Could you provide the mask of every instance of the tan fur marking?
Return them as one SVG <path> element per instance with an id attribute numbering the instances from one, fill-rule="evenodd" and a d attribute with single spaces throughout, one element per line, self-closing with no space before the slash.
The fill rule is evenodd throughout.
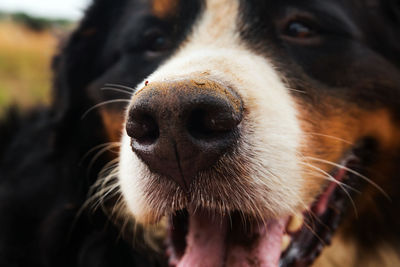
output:
<path id="1" fill-rule="evenodd" d="M 106 134 L 107 134 L 109 138 L 107 139 L 111 142 L 119 142 L 121 138 L 121 133 L 123 125 L 123 123 L 125 119 L 124 115 L 119 112 L 115 112 L 104 109 L 101 112 L 101 114 L 102 120 L 105 127 Z"/>
<path id="2" fill-rule="evenodd" d="M 389 110 L 384 109 L 366 110 L 342 102 L 336 99 L 326 99 L 324 103 L 331 103 L 331 106 L 321 108 L 309 107 L 305 104 L 302 105 L 300 117 L 300 121 L 307 141 L 303 144 L 302 155 L 327 161 L 338 163 L 342 158 L 345 152 L 349 150 L 361 139 L 365 137 L 371 137 L 378 140 L 379 149 L 389 155 L 400 148 L 400 128 L 396 123 L 392 117 Z M 306 163 L 315 166 L 306 168 L 304 177 L 310 177 L 304 181 L 305 198 L 311 200 L 315 198 L 325 181 L 321 178 L 322 172 L 316 172 L 315 167 L 327 172 L 329 172 L 336 167 L 332 165 L 316 161 L 310 160 Z M 380 177 L 370 177 L 376 182 Z"/>
<path id="3" fill-rule="evenodd" d="M 165 18 L 169 17 L 173 15 L 176 9 L 179 0 L 153 0 L 152 7 L 152 13 L 156 16 L 160 18 Z"/>

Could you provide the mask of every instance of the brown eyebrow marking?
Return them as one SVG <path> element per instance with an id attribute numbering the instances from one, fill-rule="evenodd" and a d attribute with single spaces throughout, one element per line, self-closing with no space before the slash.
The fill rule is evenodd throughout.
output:
<path id="1" fill-rule="evenodd" d="M 173 15 L 178 5 L 178 1 L 180 0 L 153 0 L 152 5 L 152 13 L 156 16 L 160 18 L 164 18 L 169 17 Z"/>

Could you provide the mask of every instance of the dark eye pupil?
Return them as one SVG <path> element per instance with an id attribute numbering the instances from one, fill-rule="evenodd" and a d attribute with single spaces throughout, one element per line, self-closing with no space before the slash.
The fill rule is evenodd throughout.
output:
<path id="1" fill-rule="evenodd" d="M 170 44 L 169 40 L 165 34 L 162 31 L 158 30 L 150 30 L 145 36 L 145 44 L 144 48 L 149 51 L 156 52 L 162 52 L 168 49 Z"/>
<path id="2" fill-rule="evenodd" d="M 290 22 L 287 28 L 287 34 L 290 36 L 298 38 L 306 38 L 312 36 L 314 33 L 312 29 L 303 23 L 299 22 Z"/>
<path id="3" fill-rule="evenodd" d="M 151 48 L 152 46 L 152 50 L 163 50 L 166 45 L 166 39 L 165 37 L 160 35 L 161 36 L 158 36 L 154 39 Z"/>

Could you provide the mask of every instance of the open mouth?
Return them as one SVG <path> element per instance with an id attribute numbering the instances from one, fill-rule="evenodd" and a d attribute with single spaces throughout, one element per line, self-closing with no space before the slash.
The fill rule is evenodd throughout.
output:
<path id="1" fill-rule="evenodd" d="M 287 266 L 308 266 L 313 263 L 324 247 L 330 243 L 331 238 L 350 202 L 348 198 L 349 190 L 343 189 L 343 184 L 354 187 L 357 180 L 353 171 L 349 171 L 354 164 L 358 164 L 358 159 L 353 156 L 344 161 L 343 167 L 339 167 L 332 171 L 332 180 L 309 208 L 302 213 L 286 217 L 278 218 L 262 222 L 246 218 L 238 212 L 222 215 L 203 210 L 194 210 L 186 209 L 178 212 L 170 217 L 167 245 L 167 252 L 170 266 L 262 266 L 266 267 Z"/>

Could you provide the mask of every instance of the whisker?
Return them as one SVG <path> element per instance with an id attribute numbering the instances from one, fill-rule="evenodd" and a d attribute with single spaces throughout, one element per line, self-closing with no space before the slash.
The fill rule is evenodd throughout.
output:
<path id="1" fill-rule="evenodd" d="M 118 172 L 118 159 L 115 159 L 110 162 L 106 164 L 102 171 L 99 172 L 99 177 L 104 176 L 98 179 L 90 188 L 88 194 L 88 198 L 82 206 L 78 214 L 79 215 L 85 210 L 91 206 L 93 211 L 97 209 L 100 205 L 105 199 L 104 195 L 106 191 L 108 196 L 111 193 L 107 192 L 109 191 L 113 192 L 118 184 L 115 177 Z M 110 168 L 106 175 L 104 168 Z M 112 183 L 108 185 L 108 183 Z"/>
<path id="2" fill-rule="evenodd" d="M 92 188 L 90 196 L 87 200 L 85 204 L 85 208 L 91 207 L 93 211 L 102 206 L 108 196 L 116 194 L 119 192 L 118 184 L 114 182 L 109 179 L 104 179 L 99 183 L 95 184 Z M 112 183 L 106 186 L 106 184 L 111 182 Z"/>
<path id="3" fill-rule="evenodd" d="M 109 219 L 108 222 L 113 222 L 119 226 L 119 232 L 117 238 L 127 238 L 123 236 L 132 232 L 132 241 L 134 246 L 137 239 L 139 238 L 142 245 L 143 241 L 154 249 L 160 249 L 156 242 L 153 241 L 151 233 L 153 233 L 155 228 L 151 228 L 144 231 L 143 227 L 139 227 L 137 222 L 130 216 L 127 216 L 126 211 L 126 205 L 121 190 L 118 177 L 119 171 L 119 158 L 116 158 L 106 163 L 99 173 L 97 181 L 92 185 L 88 193 L 88 197 L 75 216 L 74 223 L 75 224 L 85 211 L 94 212 L 100 208 Z M 144 235 L 148 233 L 148 237 Z"/>
<path id="4" fill-rule="evenodd" d="M 128 99 L 113 99 L 115 100 L 110 100 L 102 102 L 98 104 L 97 104 L 90 108 L 82 115 L 81 120 L 83 120 L 87 115 L 89 113 L 93 110 L 101 106 L 108 104 L 122 102 L 130 103 L 130 100 Z"/>
<path id="5" fill-rule="evenodd" d="M 317 222 L 322 225 L 326 226 L 326 225 L 312 210 L 307 207 L 306 211 L 306 215 L 307 214 L 311 215 L 308 217 L 310 221 L 311 222 L 307 222 L 305 219 L 304 222 L 305 226 L 309 229 L 311 228 L 312 229 L 315 227 L 316 223 Z M 317 234 L 316 237 L 320 238 L 319 237 Z M 311 232 L 314 234 L 315 235 L 315 232 Z"/>
<path id="6" fill-rule="evenodd" d="M 325 174 L 321 174 L 321 172 L 314 172 L 310 171 L 310 173 L 313 177 L 317 178 L 321 178 L 339 185 L 341 185 L 345 187 L 353 192 L 358 193 L 356 194 L 361 194 L 361 191 L 347 184 L 331 178 L 326 176 Z"/>
<path id="7" fill-rule="evenodd" d="M 325 241 L 317 234 L 312 226 L 308 224 L 305 224 L 305 227 L 308 228 L 309 231 L 325 246 L 327 245 Z"/>
<path id="8" fill-rule="evenodd" d="M 134 94 L 133 92 L 129 92 L 125 90 L 120 89 L 111 87 L 104 87 L 99 90 L 105 91 L 106 91 L 106 90 L 119 92 L 127 94 L 131 96 L 135 95 Z"/>
<path id="9" fill-rule="evenodd" d="M 105 165 L 101 171 L 99 172 L 99 176 L 101 177 L 105 177 L 111 173 L 116 167 L 118 167 L 119 158 L 115 158 L 106 164 Z M 112 173 L 116 175 L 119 173 Z M 103 179 L 99 179 L 100 182 Z M 114 172 L 117 171 L 116 169 Z"/>
<path id="10" fill-rule="evenodd" d="M 100 149 L 107 146 L 111 145 L 116 144 L 120 145 L 120 142 L 108 142 L 106 143 L 100 144 L 96 146 L 95 146 L 92 148 L 87 152 L 86 152 L 80 161 L 79 165 L 80 164 L 81 165 L 89 155 L 98 149 Z"/>
<path id="11" fill-rule="evenodd" d="M 351 196 L 347 190 L 345 188 L 345 184 L 341 183 L 337 183 L 337 184 L 343 191 L 346 194 L 350 201 L 353 207 L 356 217 L 358 217 L 358 212 L 355 204 Z M 300 164 L 302 164 L 306 165 L 311 168 L 315 169 L 316 171 L 320 172 L 330 178 L 332 182 L 337 181 L 336 179 L 327 172 L 323 170 L 320 168 L 308 163 L 304 162 L 300 162 Z"/>
<path id="12" fill-rule="evenodd" d="M 300 93 L 307 94 L 307 92 L 305 91 L 300 90 L 288 87 L 286 88 L 291 91 Z"/>
<path id="13" fill-rule="evenodd" d="M 303 206 L 305 213 L 311 215 L 309 216 L 310 222 L 307 222 L 305 219 L 304 221 L 305 226 L 309 229 L 314 229 L 315 221 L 317 222 L 326 228 L 330 228 L 314 213 L 304 201 L 300 198 L 301 205 Z M 335 179 L 334 180 L 334 181 L 328 177 L 324 175 L 320 175 L 316 176 L 317 172 L 312 172 L 313 176 L 319 178 L 323 178 L 329 181 L 330 181 L 337 183 L 341 183 Z M 354 191 L 358 193 L 360 193 L 359 191 L 353 188 L 346 184 L 342 185 L 345 186 Z M 312 230 L 311 233 L 319 239 L 321 240 L 320 236 L 317 234 Z M 295 213 L 293 210 L 293 214 Z"/>
<path id="14" fill-rule="evenodd" d="M 361 178 L 372 185 L 373 186 L 379 191 L 389 200 L 391 200 L 390 196 L 377 184 L 373 181 L 367 177 L 352 169 L 351 169 L 344 165 L 333 162 L 326 160 L 313 157 L 309 156 L 306 156 L 307 158 L 312 160 L 321 162 L 333 166 L 343 169 Z"/>
<path id="15" fill-rule="evenodd" d="M 311 216 L 318 220 L 321 224 L 322 222 L 318 217 L 318 216 L 313 213 L 309 208 L 307 204 L 300 198 L 299 200 L 301 203 L 301 204 L 306 211 L 307 213 L 311 214 Z M 279 179 L 279 177 L 272 172 L 273 171 L 268 170 L 267 171 L 269 174 L 277 179 Z M 305 224 L 307 228 L 312 229 L 312 226 L 310 225 L 305 221 L 304 220 L 304 224 Z M 321 239 L 314 231 L 310 231 L 319 239 Z M 294 210 L 290 211 L 294 214 L 297 212 Z M 263 219 L 264 226 L 265 225 L 266 227 L 266 225 Z"/>
<path id="16" fill-rule="evenodd" d="M 334 136 L 330 135 L 323 134 L 314 132 L 305 132 L 305 134 L 307 134 L 319 136 L 330 138 L 335 140 L 343 142 L 347 144 L 353 145 L 354 143 L 339 137 Z"/>
<path id="17" fill-rule="evenodd" d="M 122 213 L 120 208 L 124 206 L 122 198 L 123 198 L 123 196 L 120 192 L 120 188 L 118 191 L 119 191 L 119 195 L 116 200 L 116 202 L 119 204 L 114 205 L 111 211 L 111 214 L 118 216 L 120 212 L 121 213 Z"/>
<path id="18" fill-rule="evenodd" d="M 304 201 L 300 199 L 300 201 L 306 213 L 310 215 L 309 220 L 310 218 L 310 222 L 306 222 L 308 221 L 304 219 L 304 221 L 303 222 L 306 228 L 309 229 L 312 234 L 323 243 L 325 244 L 322 239 L 314 230 L 315 225 L 315 221 L 317 221 L 322 225 L 326 226 L 318 216 L 311 210 L 310 210 L 308 205 L 306 205 Z M 292 213 L 294 214 L 297 212 L 293 210 Z"/>
<path id="19" fill-rule="evenodd" d="M 104 85 L 107 87 L 117 87 L 123 89 L 125 89 L 133 93 L 135 90 L 134 88 L 127 86 L 119 84 L 107 83 Z"/>
<path id="20" fill-rule="evenodd" d="M 102 148 L 94 155 L 89 164 L 87 168 L 87 171 L 89 174 L 94 164 L 100 156 L 104 154 L 105 152 L 110 151 L 111 151 L 112 148 L 118 147 L 122 144 L 119 142 L 110 142 L 110 143 Z M 102 174 L 102 172 L 99 173 Z"/>

